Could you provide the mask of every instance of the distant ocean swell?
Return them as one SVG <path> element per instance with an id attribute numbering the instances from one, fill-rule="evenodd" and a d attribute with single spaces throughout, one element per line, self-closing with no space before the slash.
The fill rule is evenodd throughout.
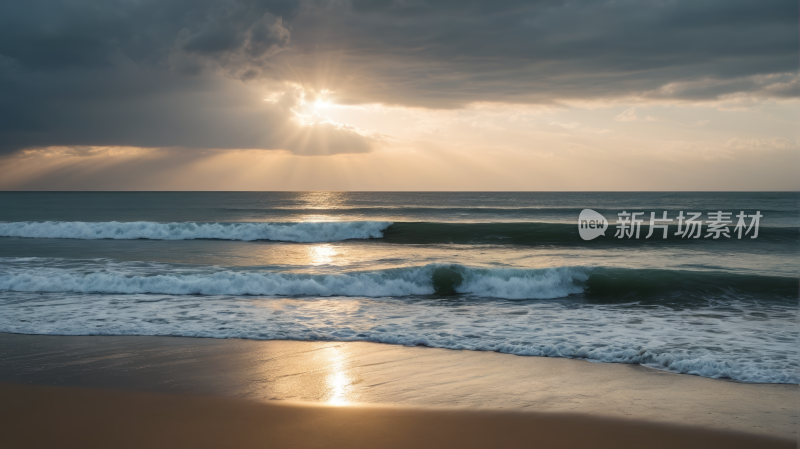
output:
<path id="1" fill-rule="evenodd" d="M 722 243 L 743 245 L 750 243 L 785 243 L 797 244 L 800 240 L 800 232 L 794 228 L 760 228 L 758 238 L 754 240 L 747 237 L 739 241 L 734 234 L 731 226 L 729 233 L 733 238 L 723 238 L 716 240 L 709 238 L 689 239 L 676 236 L 677 226 L 669 226 L 667 239 L 663 239 L 663 230 L 657 229 L 651 237 L 646 239 L 650 227 L 645 224 L 640 228 L 639 238 L 615 239 L 615 228 L 612 221 L 603 237 L 590 241 L 583 241 L 579 235 L 576 216 L 575 224 L 557 223 L 452 223 L 428 222 L 397 222 L 383 230 L 383 241 L 388 243 L 409 244 L 438 244 L 442 243 L 511 245 L 526 246 L 610 246 L 614 247 L 622 245 L 694 245 L 710 243 L 717 245 Z"/>
<path id="2" fill-rule="evenodd" d="M 760 228 L 758 238 L 754 241 L 748 236 L 741 240 L 734 237 L 732 227 L 729 232 L 734 238 L 706 239 L 687 239 L 675 235 L 676 226 L 669 227 L 667 239 L 663 239 L 663 230 L 658 230 L 647 240 L 648 225 L 641 226 L 639 239 L 616 239 L 613 224 L 606 232 L 605 237 L 588 242 L 579 237 L 577 224 L 551 223 L 456 223 L 361 221 L 277 223 L 267 222 L 202 223 L 198 222 L 167 223 L 145 222 L 32 222 L 0 222 L 0 237 L 131 240 L 131 239 L 176 240 L 210 239 L 252 241 L 262 240 L 307 243 L 341 241 L 355 239 L 382 239 L 384 243 L 403 244 L 492 244 L 530 246 L 551 245 L 570 246 L 673 245 L 713 243 L 717 245 L 723 243 L 743 245 L 750 243 L 768 243 L 797 244 L 800 240 L 800 232 L 793 228 Z"/>
<path id="3" fill-rule="evenodd" d="M 97 293 L 112 294 L 224 295 L 393 297 L 431 295 L 448 296 L 466 294 L 480 297 L 514 300 L 563 298 L 576 293 L 610 302 L 621 302 L 651 298 L 664 298 L 677 293 L 695 295 L 704 293 L 754 295 L 776 301 L 795 299 L 799 291 L 796 280 L 783 277 L 744 275 L 716 272 L 701 272 L 658 270 L 639 270 L 576 266 L 534 269 L 470 267 L 456 264 L 430 264 L 430 265 L 363 272 L 324 274 L 227 270 L 186 274 L 160 270 L 158 274 L 133 274 L 113 269 L 88 272 L 76 269 L 49 268 L 29 269 L 3 269 L 0 273 L 0 291 Z"/>

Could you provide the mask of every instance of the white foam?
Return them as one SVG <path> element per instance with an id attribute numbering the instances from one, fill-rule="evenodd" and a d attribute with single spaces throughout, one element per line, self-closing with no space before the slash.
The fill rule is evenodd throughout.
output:
<path id="1" fill-rule="evenodd" d="M 0 236 L 5 237 L 88 239 L 143 239 L 166 240 L 216 239 L 249 241 L 258 240 L 266 240 L 300 242 L 326 242 L 356 239 L 381 238 L 384 230 L 392 224 L 391 222 L 368 221 L 350 222 L 251 223 L 206 223 L 186 222 L 180 223 L 132 222 L 31 222 L 27 221 L 0 223 Z"/>
<path id="2" fill-rule="evenodd" d="M 436 270 L 453 270 L 461 273 L 465 281 L 458 291 L 479 296 L 512 299 L 548 299 L 566 296 L 583 291 L 580 283 L 587 278 L 586 269 L 561 267 L 533 270 L 478 269 L 456 265 L 450 266 L 432 264 L 425 266 L 366 272 L 319 275 L 273 272 L 224 271 L 193 274 L 163 274 L 141 275 L 141 270 L 120 270 L 120 266 L 108 265 L 114 269 L 98 272 L 86 273 L 73 269 L 34 267 L 8 269 L 0 273 L 0 290 L 27 292 L 60 292 L 126 294 L 150 293 L 180 295 L 196 294 L 205 295 L 266 295 L 363 296 L 367 297 L 427 295 L 435 293 L 432 277 Z"/>
<path id="3" fill-rule="evenodd" d="M 510 299 L 553 299 L 583 292 L 583 284 L 588 278 L 589 270 L 579 267 L 555 267 L 555 268 L 535 270 L 507 269 L 480 270 L 476 269 L 465 270 L 463 274 L 463 281 L 455 290 L 460 293 L 469 293 L 477 296 Z"/>
<path id="4" fill-rule="evenodd" d="M 425 279 L 410 272 L 405 276 L 391 277 L 378 273 L 323 275 L 314 276 L 283 273 L 255 273 L 226 271 L 200 275 L 174 275 L 128 276 L 118 273 L 92 273 L 83 275 L 55 270 L 38 274 L 24 273 L 0 275 L 0 290 L 36 292 L 121 293 L 125 294 L 148 293 L 179 295 L 265 295 L 364 296 L 371 297 L 433 294 L 433 287 Z"/>
<path id="5" fill-rule="evenodd" d="M 556 297 L 578 291 L 591 270 L 579 267 L 560 267 L 535 270 L 467 267 L 458 265 L 430 265 L 369 272 L 346 272 L 326 275 L 199 267 L 103 260 L 1 258 L 0 263 L 0 332 L 69 335 L 167 335 L 193 337 L 345 341 L 362 341 L 498 352 L 521 355 L 577 358 L 605 362 L 639 364 L 668 371 L 749 382 L 800 383 L 796 345 L 797 305 L 763 304 L 720 296 L 701 308 L 633 307 L 629 304 L 601 304 L 579 301 L 534 301 L 482 300 L 473 296 L 513 299 Z M 457 289 L 472 297 L 442 299 L 413 297 L 434 293 L 433 277 L 453 279 L 456 272 L 464 281 Z M 769 317 L 754 320 L 753 315 Z"/>
<path id="6" fill-rule="evenodd" d="M 580 358 L 603 362 L 640 364 L 672 372 L 753 382 L 797 384 L 800 380 L 796 348 L 791 337 L 797 327 L 791 316 L 781 318 L 780 313 L 763 322 L 755 322 L 735 312 L 721 320 L 721 310 L 714 311 L 718 318 L 697 326 L 697 310 L 685 312 L 623 307 L 576 307 L 550 301 L 533 301 L 520 305 L 494 301 L 469 301 L 445 304 L 438 301 L 410 301 L 399 298 L 376 299 L 344 297 L 313 298 L 205 296 L 187 295 L 94 295 L 67 293 L 50 294 L 0 292 L 0 332 L 64 335 L 152 335 L 269 340 L 367 341 L 403 345 L 419 345 L 460 350 L 493 351 L 517 355 Z"/>

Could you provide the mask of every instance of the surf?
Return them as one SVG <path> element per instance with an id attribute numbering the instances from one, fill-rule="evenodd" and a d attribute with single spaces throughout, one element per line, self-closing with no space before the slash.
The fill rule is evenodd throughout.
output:
<path id="1" fill-rule="evenodd" d="M 79 239 L 87 240 L 104 239 L 130 240 L 139 239 L 164 240 L 179 240 L 212 239 L 250 241 L 263 240 L 310 243 L 339 241 L 353 239 L 381 238 L 383 230 L 390 226 L 391 222 L 368 221 L 346 222 L 319 222 L 273 223 L 265 222 L 207 223 L 189 222 L 177 223 L 161 223 L 141 221 L 135 222 L 70 222 L 49 221 L 45 222 L 22 222 L 0 223 L 0 236 L 7 237 Z"/>
<path id="2" fill-rule="evenodd" d="M 757 297 L 779 302 L 796 298 L 798 291 L 795 279 L 776 276 L 746 275 L 724 272 L 618 268 L 597 266 L 562 266 L 541 268 L 483 267 L 439 263 L 379 270 L 330 273 L 252 270 L 216 267 L 204 267 L 194 270 L 162 264 L 147 269 L 139 265 L 116 262 L 86 264 L 73 268 L 46 267 L 44 262 L 38 261 L 39 267 L 32 267 L 23 259 L 12 259 L 0 264 L 0 291 L 97 293 L 106 294 L 155 294 L 188 295 L 364 297 L 459 296 L 507 300 L 539 300 L 565 298 L 576 295 L 600 303 L 615 303 L 637 301 L 684 304 L 712 295 L 731 295 L 751 299 Z"/>

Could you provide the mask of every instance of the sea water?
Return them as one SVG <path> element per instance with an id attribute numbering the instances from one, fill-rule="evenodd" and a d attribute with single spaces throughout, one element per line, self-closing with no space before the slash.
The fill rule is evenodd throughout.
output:
<path id="1" fill-rule="evenodd" d="M 579 358 L 597 362 L 634 363 L 668 371 L 747 382 L 798 383 L 798 272 L 799 266 L 798 193 L 536 193 L 138 192 L 58 193 L 0 192 L 0 332 L 59 335 L 163 335 L 193 337 L 344 341 L 363 341 L 540 356 Z M 707 222 L 699 239 L 681 238 L 673 221 L 664 240 L 660 228 L 648 239 L 650 213 L 675 219 L 681 211 L 708 212 L 731 212 L 730 237 L 706 238 Z M 588 207 L 610 221 L 605 235 L 587 242 L 578 235 L 578 215 Z M 644 212 L 640 238 L 615 238 L 615 223 L 620 212 Z M 758 238 L 738 238 L 733 231 L 738 213 L 761 214 Z"/>

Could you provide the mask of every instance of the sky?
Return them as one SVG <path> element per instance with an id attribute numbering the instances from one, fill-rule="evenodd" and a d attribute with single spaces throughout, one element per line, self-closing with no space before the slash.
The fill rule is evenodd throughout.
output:
<path id="1" fill-rule="evenodd" d="M 518 1 L 434 0 L 29 0 L 0 3 L 0 190 L 465 190 L 469 191 L 716 190 L 800 190 L 800 7 L 796 0 L 567 0 Z"/>

